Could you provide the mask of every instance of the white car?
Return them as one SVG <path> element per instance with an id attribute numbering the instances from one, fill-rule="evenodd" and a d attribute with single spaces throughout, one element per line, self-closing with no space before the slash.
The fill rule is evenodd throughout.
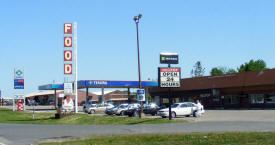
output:
<path id="1" fill-rule="evenodd" d="M 94 114 L 96 112 L 103 112 L 107 109 L 114 107 L 112 104 L 89 104 L 91 105 L 86 105 L 83 107 L 83 111 L 90 114 Z"/>
<path id="2" fill-rule="evenodd" d="M 181 103 L 176 103 L 172 105 L 171 106 L 171 114 L 172 118 L 174 118 L 178 116 L 186 116 L 195 115 L 196 109 L 197 108 L 195 103 L 191 102 L 185 102 Z M 163 118 L 169 117 L 169 108 L 164 108 L 166 109 L 162 109 L 157 112 L 157 114 Z M 202 110 L 202 114 L 203 113 L 206 111 Z"/>
<path id="3" fill-rule="evenodd" d="M 129 104 L 127 103 L 123 103 L 125 104 L 120 104 L 117 108 L 115 112 L 116 115 L 121 115 L 122 116 L 126 114 L 124 114 L 125 112 L 128 108 Z"/>

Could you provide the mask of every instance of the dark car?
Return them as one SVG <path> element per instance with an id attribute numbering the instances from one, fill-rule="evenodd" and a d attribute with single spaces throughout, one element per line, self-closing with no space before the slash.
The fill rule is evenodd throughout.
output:
<path id="1" fill-rule="evenodd" d="M 115 107 L 108 109 L 105 110 L 105 114 L 110 115 L 114 115 L 118 109 L 118 106 L 115 106 Z"/>
<path id="2" fill-rule="evenodd" d="M 128 115 L 130 117 L 138 117 L 139 116 L 140 108 L 140 107 L 136 108 L 130 108 L 125 111 L 125 115 Z"/>
<path id="3" fill-rule="evenodd" d="M 140 104 L 134 103 L 135 104 L 131 104 L 129 105 L 127 110 L 125 110 L 125 115 L 128 115 L 130 117 L 138 117 L 139 116 L 140 108 Z"/>
<path id="4" fill-rule="evenodd" d="M 28 105 L 29 106 L 37 106 L 39 104 L 34 100 L 33 100 L 29 102 Z"/>
<path id="5" fill-rule="evenodd" d="M 12 101 L 4 101 L 4 105 L 5 103 L 8 107 L 8 105 L 12 105 L 13 104 Z"/>
<path id="6" fill-rule="evenodd" d="M 150 115 L 154 116 L 158 113 L 156 112 L 161 109 L 159 106 L 154 103 L 149 103 L 151 104 L 145 104 L 143 110 L 144 113 L 147 114 L 152 114 Z"/>

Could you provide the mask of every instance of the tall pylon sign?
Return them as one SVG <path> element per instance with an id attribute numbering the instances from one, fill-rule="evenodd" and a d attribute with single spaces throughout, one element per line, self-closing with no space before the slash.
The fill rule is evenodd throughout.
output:
<path id="1" fill-rule="evenodd" d="M 74 85 L 75 103 L 75 113 L 78 113 L 78 94 L 77 87 L 78 89 L 77 82 L 77 23 L 75 22 L 73 23 L 64 23 L 64 48 L 63 52 L 64 60 L 64 83 L 66 83 L 68 87 L 69 86 L 68 83 L 71 83 L 66 79 L 69 77 L 74 77 Z M 67 90 L 66 92 L 71 92 Z M 67 89 L 69 88 L 67 87 L 66 87 Z"/>

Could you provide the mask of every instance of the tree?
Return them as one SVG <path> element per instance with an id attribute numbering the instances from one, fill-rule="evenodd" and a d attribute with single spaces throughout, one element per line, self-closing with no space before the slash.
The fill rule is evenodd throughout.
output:
<path id="1" fill-rule="evenodd" d="M 236 73 L 238 72 L 234 69 L 231 68 L 227 70 L 226 74 L 231 74 Z"/>
<path id="2" fill-rule="evenodd" d="M 266 67 L 266 63 L 262 60 L 261 59 L 254 61 L 252 58 L 247 64 L 247 62 L 243 64 L 238 68 L 238 72 L 245 72 L 250 71 L 265 70 L 269 68 Z"/>
<path id="3" fill-rule="evenodd" d="M 236 71 L 235 70 L 230 68 L 229 70 L 227 67 L 215 67 L 213 68 L 212 68 L 210 72 L 211 76 L 215 76 L 220 75 L 229 74 L 236 73 Z"/>
<path id="4" fill-rule="evenodd" d="M 210 72 L 211 76 L 223 75 L 224 73 L 222 69 L 217 67 L 213 67 L 215 68 L 212 68 Z"/>
<path id="5" fill-rule="evenodd" d="M 191 73 L 192 77 L 200 77 L 204 75 L 205 69 L 206 68 L 203 68 L 200 61 L 197 61 L 193 67 L 193 70 L 192 68 Z"/>

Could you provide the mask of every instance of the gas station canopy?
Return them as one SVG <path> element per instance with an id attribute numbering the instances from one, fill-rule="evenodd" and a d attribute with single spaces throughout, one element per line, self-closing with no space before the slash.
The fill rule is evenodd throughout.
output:
<path id="1" fill-rule="evenodd" d="M 139 81 L 120 81 L 102 80 L 81 80 L 79 81 L 78 82 L 78 89 L 85 88 L 138 88 L 139 86 Z M 39 90 L 63 90 L 64 87 L 63 84 L 47 84 L 49 85 L 45 85 L 39 86 Z M 143 88 L 158 87 L 158 82 L 156 81 L 141 81 L 141 85 Z"/>

